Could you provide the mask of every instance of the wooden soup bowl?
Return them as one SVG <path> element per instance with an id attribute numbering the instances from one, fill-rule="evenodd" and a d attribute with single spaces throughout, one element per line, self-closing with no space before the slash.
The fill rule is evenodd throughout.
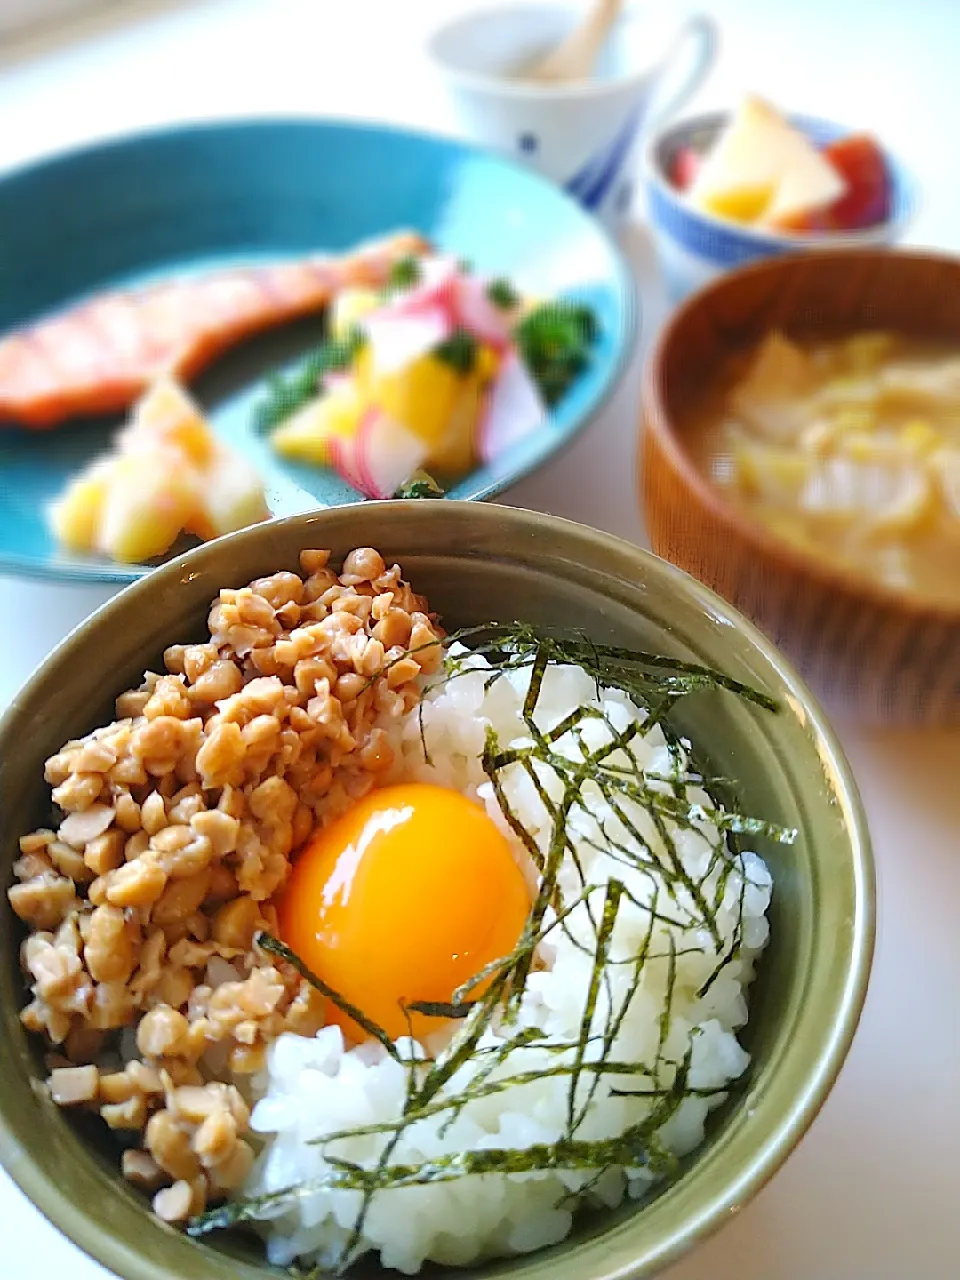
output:
<path id="1" fill-rule="evenodd" d="M 734 507 L 695 465 L 690 447 L 701 397 L 724 374 L 731 356 L 755 344 L 773 328 L 797 338 L 830 338 L 878 328 L 956 344 L 960 356 L 960 259 L 933 253 L 873 249 L 832 250 L 766 261 L 729 273 L 686 300 L 663 330 L 644 373 L 640 484 L 654 552 L 692 573 L 754 620 L 795 662 L 830 710 L 871 724 L 960 724 L 960 607 L 927 600 L 796 548 Z M 956 567 L 960 599 L 960 563 Z"/>

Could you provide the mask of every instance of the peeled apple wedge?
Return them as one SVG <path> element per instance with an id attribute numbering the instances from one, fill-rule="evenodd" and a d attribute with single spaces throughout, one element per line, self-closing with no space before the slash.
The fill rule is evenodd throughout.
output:
<path id="1" fill-rule="evenodd" d="M 67 549 L 78 552 L 91 551 L 95 546 L 101 513 L 104 505 L 110 480 L 110 466 L 93 467 L 72 480 L 61 497 L 53 506 L 50 513 L 51 527 L 56 540 Z"/>
<path id="2" fill-rule="evenodd" d="M 203 520 L 200 527 L 187 525 L 188 530 L 205 539 L 231 533 L 268 518 L 269 514 L 258 475 L 247 459 L 222 449 L 204 474 L 203 487 Z"/>
<path id="3" fill-rule="evenodd" d="M 691 203 L 702 210 L 747 223 L 773 227 L 797 214 L 829 205 L 846 191 L 845 181 L 807 138 L 793 127 L 769 104 L 756 97 L 747 97 L 717 139 L 696 174 L 688 193 Z"/>
<path id="4" fill-rule="evenodd" d="M 773 108 L 758 98 L 747 97 L 718 136 L 700 166 L 688 190 L 691 203 L 707 211 L 717 199 L 733 199 L 738 192 L 772 192 L 780 172 L 780 147 L 786 125 Z"/>
<path id="5" fill-rule="evenodd" d="M 800 131 L 789 129 L 789 137 L 784 137 L 781 175 L 772 199 L 760 216 L 759 224 L 773 229 L 832 204 L 846 192 L 846 183 L 815 146 Z"/>
<path id="6" fill-rule="evenodd" d="M 134 407 L 129 424 L 122 438 L 133 443 L 148 438 L 178 450 L 197 465 L 202 466 L 211 461 L 217 448 L 217 442 L 199 408 L 181 386 L 170 377 L 161 377 Z"/>
<path id="7" fill-rule="evenodd" d="M 122 563 L 135 563 L 151 559 L 166 552 L 192 521 L 199 507 L 200 495 L 197 474 L 178 463 L 177 457 L 164 451 L 145 450 L 117 457 L 111 472 L 102 510 L 99 517 L 95 548 Z"/>
<path id="8" fill-rule="evenodd" d="M 137 402 L 127 426 L 118 435 L 114 451 L 96 462 L 74 479 L 50 512 L 51 528 L 59 542 L 75 552 L 99 551 L 122 563 L 136 563 L 165 554 L 184 531 L 209 539 L 268 517 L 262 484 L 252 465 L 217 439 L 194 402 L 174 380 L 163 377 Z"/>

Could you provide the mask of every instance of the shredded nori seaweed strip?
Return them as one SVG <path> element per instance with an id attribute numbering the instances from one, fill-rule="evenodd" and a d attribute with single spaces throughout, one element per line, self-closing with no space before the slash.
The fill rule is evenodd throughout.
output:
<path id="1" fill-rule="evenodd" d="M 655 1093 L 656 1104 L 648 1114 L 614 1138 L 591 1141 L 563 1137 L 553 1144 L 539 1144 L 524 1148 L 468 1150 L 416 1165 L 397 1164 L 370 1169 L 327 1153 L 331 1171 L 319 1177 L 258 1197 L 256 1201 L 228 1203 L 192 1220 L 187 1231 L 196 1237 L 250 1220 L 249 1204 L 256 1204 L 256 1212 L 283 1207 L 318 1191 L 344 1189 L 374 1193 L 381 1190 L 452 1181 L 468 1176 L 553 1170 L 589 1170 L 617 1167 L 628 1169 L 648 1168 L 664 1176 L 675 1172 L 676 1158 L 656 1141 L 656 1133 L 690 1094 L 687 1083 L 692 1053 L 692 1046 L 678 1065 L 671 1087 Z M 353 1136 L 347 1133 L 329 1138 L 331 1142 L 342 1136 Z"/>
<path id="2" fill-rule="evenodd" d="M 679 1061 L 668 1054 L 679 955 L 705 951 L 697 942 L 681 948 L 669 931 L 666 951 L 652 949 L 657 923 L 693 934 L 705 930 L 718 948 L 722 941 L 717 919 L 733 871 L 741 878 L 736 924 L 731 938 L 699 993 L 701 997 L 739 953 L 747 873 L 733 837 L 748 833 L 791 844 L 797 833 L 719 805 L 715 789 L 728 781 L 699 773 L 668 721 L 679 699 L 706 689 L 722 690 L 770 712 L 780 709 L 771 697 L 707 668 L 656 655 L 596 643 L 586 637 L 550 634 L 516 623 L 467 628 L 437 641 L 446 649 L 465 641 L 492 664 L 488 686 L 507 672 L 530 669 L 530 680 L 522 712 L 530 743 L 502 749 L 493 730 L 488 730 L 481 762 L 505 819 L 536 863 L 541 882 L 515 951 L 488 965 L 443 1002 L 413 1000 L 404 1010 L 454 1022 L 453 1036 L 432 1060 L 404 1060 L 386 1032 L 310 971 L 296 955 L 268 933 L 257 936 L 259 947 L 291 965 L 407 1067 L 405 1107 L 397 1120 L 344 1129 L 316 1139 L 330 1168 L 321 1177 L 251 1199 L 232 1201 L 191 1220 L 186 1230 L 194 1237 L 256 1219 L 266 1210 L 279 1212 L 316 1191 L 343 1188 L 362 1192 L 361 1205 L 340 1258 L 340 1271 L 355 1260 L 372 1197 L 383 1191 L 468 1177 L 556 1169 L 575 1170 L 589 1176 L 563 1199 L 581 1199 L 606 1169 L 647 1170 L 659 1177 L 671 1177 L 678 1164 L 657 1133 L 688 1096 L 720 1100 L 733 1086 L 700 1088 L 689 1085 L 692 1041 Z M 568 1079 L 567 1130 L 557 1142 L 520 1149 L 469 1150 L 414 1165 L 392 1160 L 400 1140 L 412 1124 L 442 1115 L 444 1131 L 470 1102 L 551 1076 Z M 594 962 L 577 1038 L 562 1042 L 533 1027 L 517 1028 L 516 1017 L 540 944 L 557 928 Z M 646 720 L 619 729 L 602 709 L 582 707 L 545 732 L 535 721 L 544 675 L 552 664 L 579 664 L 598 685 L 623 691 L 648 714 Z M 657 1049 L 651 1062 L 623 1062 L 612 1056 L 618 1034 L 647 968 L 655 960 L 665 967 Z M 587 1142 L 577 1133 L 603 1080 L 613 1096 L 650 1098 L 651 1106 L 642 1118 L 615 1138 Z M 615 876 L 600 884 L 587 881 L 568 822 L 577 814 L 576 841 L 601 850 L 651 881 L 651 897 L 642 903 Z M 511 768 L 524 771 L 553 825 L 545 853 L 511 808 L 504 776 Z M 613 931 L 624 899 L 648 914 L 645 935 L 633 955 L 613 955 Z M 664 731 L 674 772 L 647 773 L 630 747 L 658 724 Z M 384 1144 L 375 1166 L 359 1165 L 336 1155 L 336 1143 L 378 1134 Z M 673 837 L 675 831 L 692 833 L 709 847 L 706 872 L 696 878 L 687 870 Z M 597 788 L 626 837 L 590 813 L 580 796 L 586 782 Z M 564 901 L 556 878 L 568 852 L 581 880 L 580 892 Z M 572 937 L 568 917 L 584 906 L 594 937 L 589 945 Z M 471 672 L 470 655 L 448 655 L 440 682 Z M 567 1060 L 529 1070 L 522 1065 L 522 1051 L 533 1048 Z M 442 1090 L 468 1061 L 477 1067 L 471 1080 L 454 1096 Z M 625 965 L 632 970 L 625 996 L 615 1000 L 609 974 Z M 585 728 L 591 720 L 605 724 L 608 740 L 591 750 Z M 639 805 L 651 830 L 645 834 L 624 806 Z M 705 791 L 716 807 L 708 808 L 687 795 L 691 786 Z M 479 1044 L 495 1020 L 501 1042 Z M 563 788 L 557 799 L 543 782 L 546 772 Z M 569 758 L 562 747 L 571 736 L 582 759 Z M 500 1075 L 515 1053 L 520 1065 Z M 603 1018 L 597 1015 L 601 992 L 606 992 Z M 421 718 L 421 743 L 427 760 L 426 734 Z"/>
<path id="3" fill-rule="evenodd" d="M 395 1060 L 401 1061 L 394 1043 L 386 1032 L 375 1022 L 328 984 L 312 972 L 294 952 L 278 939 L 264 931 L 260 931 L 254 940 L 257 947 L 289 964 L 296 969 L 303 979 L 327 998 L 340 1010 L 355 1021 L 369 1036 L 378 1040 Z"/>

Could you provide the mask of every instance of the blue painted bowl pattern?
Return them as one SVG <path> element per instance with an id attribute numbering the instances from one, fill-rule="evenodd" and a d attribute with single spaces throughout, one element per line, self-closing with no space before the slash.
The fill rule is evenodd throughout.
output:
<path id="1" fill-rule="evenodd" d="M 917 190 L 912 179 L 888 152 L 884 153 L 892 190 L 890 216 L 883 224 L 847 235 L 830 237 L 772 234 L 737 226 L 690 208 L 665 177 L 678 151 L 685 146 L 702 152 L 708 147 L 725 119 L 721 113 L 679 125 L 665 134 L 653 148 L 647 186 L 649 216 L 655 228 L 670 237 L 691 254 L 723 268 L 733 267 L 758 259 L 843 241 L 849 243 L 860 236 L 892 241 L 912 217 L 917 205 Z M 850 134 L 850 129 L 830 121 L 803 115 L 792 115 L 789 120 L 819 146 L 823 146 Z"/>
<path id="2" fill-rule="evenodd" d="M 613 189 L 631 154 L 638 134 L 643 114 L 643 107 L 638 107 L 631 111 L 610 142 L 586 162 L 564 185 L 564 189 L 586 208 L 594 212 L 604 205 L 612 193 L 618 207 L 622 207 L 632 195 L 632 183 L 627 179 L 614 193 Z"/>

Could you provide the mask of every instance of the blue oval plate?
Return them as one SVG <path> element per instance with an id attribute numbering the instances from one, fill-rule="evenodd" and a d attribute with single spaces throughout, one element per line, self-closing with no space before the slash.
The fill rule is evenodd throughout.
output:
<path id="1" fill-rule="evenodd" d="M 493 155 L 444 139 L 386 127 L 334 122 L 265 120 L 185 127 L 130 137 L 70 153 L 9 174 L 0 183 L 0 333 L 109 287 L 220 265 L 348 249 L 359 241 L 400 228 L 413 228 L 483 271 L 507 275 L 527 294 L 581 298 L 596 310 L 602 331 L 593 362 L 539 430 L 488 466 L 477 468 L 448 491 L 454 499 L 480 499 L 493 495 L 543 463 L 577 433 L 615 386 L 632 348 L 635 326 L 635 294 L 625 262 L 597 223 L 570 199 L 541 178 Z M 148 565 L 120 566 L 101 558 L 67 555 L 56 548 L 46 525 L 46 508 L 74 472 L 108 445 L 120 418 L 75 421 L 48 433 L 0 427 L 0 571 L 70 580 L 126 582 L 150 570 Z M 268 376 L 318 342 L 320 319 L 284 327 L 233 350 L 191 385 L 221 435 L 253 459 L 264 477 L 270 509 L 276 516 L 362 500 L 332 472 L 289 464 L 276 457 L 254 427 L 254 409 Z"/>

